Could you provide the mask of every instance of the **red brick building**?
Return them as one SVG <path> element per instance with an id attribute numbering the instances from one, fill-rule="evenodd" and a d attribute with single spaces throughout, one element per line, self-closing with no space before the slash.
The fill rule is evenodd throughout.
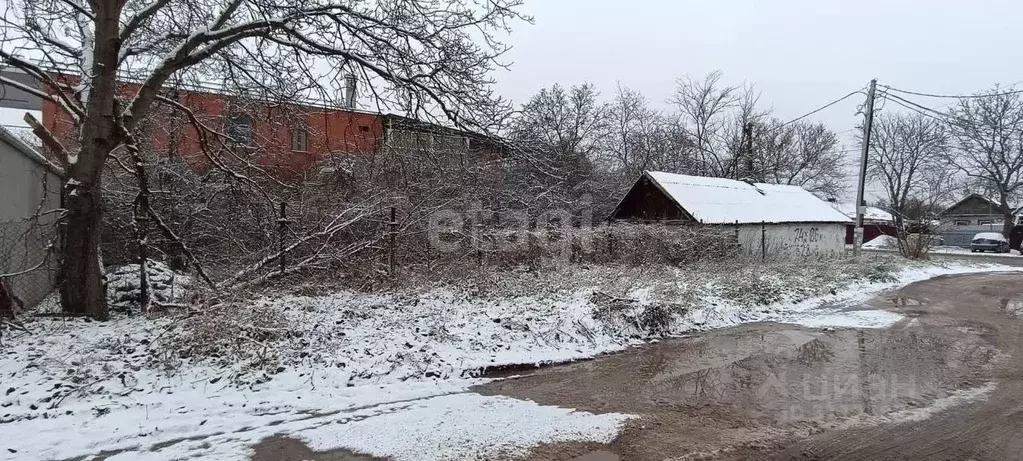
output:
<path id="1" fill-rule="evenodd" d="M 248 157 L 250 161 L 283 173 L 301 171 L 329 153 L 358 153 L 377 150 L 383 139 L 383 117 L 379 114 L 354 110 L 302 104 L 280 104 L 226 95 L 204 90 L 178 90 L 168 94 L 194 113 L 199 121 L 213 130 L 228 135 L 230 140 L 208 135 L 214 150 L 223 144 Z M 164 105 L 155 108 L 140 125 L 144 133 L 141 140 L 147 148 L 172 156 L 177 156 L 203 170 L 211 165 L 203 151 L 199 132 L 184 113 Z M 43 100 L 42 105 L 43 124 L 68 146 L 74 143 L 73 124 L 69 115 L 53 103 Z M 138 84 L 126 83 L 120 88 L 124 95 L 129 96 L 137 92 Z"/>
<path id="2" fill-rule="evenodd" d="M 163 94 L 190 109 L 200 123 L 222 135 L 205 137 L 211 141 L 213 152 L 225 146 L 240 157 L 282 175 L 300 173 L 329 154 L 388 154 L 392 151 L 414 152 L 457 163 L 465 158 L 492 159 L 503 157 L 509 146 L 502 140 L 395 115 L 311 104 L 269 101 L 243 97 L 207 89 L 192 88 L 169 91 Z M 142 133 L 139 137 L 144 151 L 184 159 L 201 172 L 212 167 L 201 144 L 200 133 L 186 115 L 166 104 L 156 104 L 139 126 Z M 36 98 L 30 105 L 41 108 L 42 122 L 66 146 L 73 147 L 76 141 L 73 124 L 69 115 L 52 102 Z M 132 97 L 140 86 L 136 83 L 124 82 L 119 89 L 126 99 Z M 71 85 L 77 82 L 77 76 L 57 74 L 55 78 Z M 0 96 L 0 107 L 7 102 Z"/>

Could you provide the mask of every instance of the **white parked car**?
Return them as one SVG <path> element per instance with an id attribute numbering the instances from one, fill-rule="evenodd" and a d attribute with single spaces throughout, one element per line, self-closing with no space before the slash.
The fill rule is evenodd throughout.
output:
<path id="1" fill-rule="evenodd" d="M 975 235 L 972 240 L 971 245 L 971 252 L 978 252 L 991 251 L 998 253 L 1010 253 L 1010 242 L 1001 233 L 993 232 L 983 232 Z"/>

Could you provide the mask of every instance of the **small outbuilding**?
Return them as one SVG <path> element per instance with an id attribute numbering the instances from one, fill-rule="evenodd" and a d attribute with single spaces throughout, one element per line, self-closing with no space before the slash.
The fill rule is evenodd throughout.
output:
<path id="1" fill-rule="evenodd" d="M 821 256 L 844 253 L 846 226 L 851 220 L 830 205 L 799 186 L 747 182 L 722 178 L 699 177 L 647 170 L 635 183 L 611 214 L 610 220 L 641 222 L 660 222 L 723 228 L 735 231 L 741 249 L 749 253 L 766 252 L 777 255 Z"/>
<path id="2" fill-rule="evenodd" d="M 882 235 L 886 235 L 894 237 L 898 237 L 898 229 L 895 224 L 895 217 L 889 212 L 877 207 L 867 206 L 864 210 L 863 229 L 864 233 L 863 242 L 868 242 Z M 856 207 L 854 203 L 841 203 L 831 202 L 833 207 L 844 214 L 852 221 L 846 227 L 846 231 L 845 244 L 850 245 L 854 244 L 855 229 Z"/>

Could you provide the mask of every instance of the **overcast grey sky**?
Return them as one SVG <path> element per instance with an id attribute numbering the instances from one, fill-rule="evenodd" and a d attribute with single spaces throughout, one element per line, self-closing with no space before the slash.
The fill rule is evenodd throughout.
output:
<path id="1" fill-rule="evenodd" d="M 506 57 L 513 67 L 497 74 L 499 93 L 520 103 L 541 88 L 556 82 L 567 86 L 585 81 L 592 82 L 609 98 L 617 81 L 642 92 L 655 106 L 662 105 L 673 89 L 675 78 L 685 75 L 700 77 L 714 70 L 722 70 L 726 84 L 754 83 L 762 93 L 761 103 L 772 108 L 780 119 L 794 118 L 865 85 L 873 78 L 893 87 L 935 93 L 971 93 L 997 84 L 1008 85 L 1023 81 L 1023 36 L 1019 35 L 1023 1 L 881 0 L 840 1 L 822 0 L 526 0 L 526 12 L 536 17 L 533 25 L 520 24 L 508 41 L 514 48 Z M 836 133 L 852 129 L 860 119 L 854 112 L 864 98 L 854 97 L 811 118 L 828 124 Z M 950 101 L 914 98 L 935 108 Z M 842 134 L 846 147 L 854 147 L 849 131 Z M 885 109 L 896 110 L 890 102 Z"/>

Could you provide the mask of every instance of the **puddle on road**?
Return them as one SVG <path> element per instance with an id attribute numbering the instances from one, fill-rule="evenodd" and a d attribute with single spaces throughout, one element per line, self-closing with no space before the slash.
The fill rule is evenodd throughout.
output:
<path id="1" fill-rule="evenodd" d="M 771 324 L 736 328 L 685 339 L 671 340 L 584 362 L 548 367 L 522 378 L 493 382 L 475 388 L 479 393 L 503 395 L 599 413 L 612 411 L 636 414 L 680 413 L 689 416 L 708 416 L 740 426 L 755 423 L 773 425 L 826 420 L 862 414 L 880 414 L 925 404 L 966 383 L 988 362 L 991 348 L 974 337 L 942 331 L 841 330 L 828 332 Z"/>
<path id="2" fill-rule="evenodd" d="M 265 439 L 252 447 L 253 452 L 250 461 L 386 461 L 386 459 L 359 454 L 342 449 L 319 452 L 315 452 L 305 443 L 299 440 L 284 436 L 273 436 Z"/>
<path id="3" fill-rule="evenodd" d="M 909 297 L 903 297 L 893 297 L 888 299 L 894 307 L 911 307 L 924 306 L 928 304 L 927 300 L 920 299 Z"/>

